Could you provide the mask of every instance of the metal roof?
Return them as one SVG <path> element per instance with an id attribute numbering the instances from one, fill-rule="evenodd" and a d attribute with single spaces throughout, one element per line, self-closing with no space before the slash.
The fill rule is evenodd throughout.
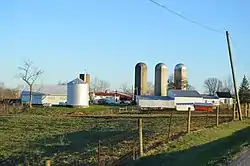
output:
<path id="1" fill-rule="evenodd" d="M 203 97 L 195 90 L 169 90 L 173 93 L 174 97 L 201 97 L 199 98 Z"/>
<path id="2" fill-rule="evenodd" d="M 212 96 L 206 95 L 208 96 L 203 96 L 204 99 L 220 99 L 216 96 Z"/>
<path id="3" fill-rule="evenodd" d="M 152 100 L 174 100 L 174 99 L 168 96 L 135 96 L 139 99 Z"/>
<path id="4" fill-rule="evenodd" d="M 217 96 L 220 98 L 232 98 L 232 96 L 230 92 L 216 92 Z"/>
<path id="5" fill-rule="evenodd" d="M 77 78 L 73 80 L 68 83 L 69 84 L 85 84 L 85 83 L 82 79 L 78 78 Z"/>
<path id="6" fill-rule="evenodd" d="M 46 94 L 61 95 L 67 95 L 67 85 L 44 85 L 34 84 L 32 90 L 34 95 Z M 22 94 L 29 94 L 29 87 L 26 86 L 22 91 Z"/>

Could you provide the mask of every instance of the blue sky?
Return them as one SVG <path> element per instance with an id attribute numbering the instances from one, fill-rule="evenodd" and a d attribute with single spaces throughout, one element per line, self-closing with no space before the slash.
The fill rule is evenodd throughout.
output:
<path id="1" fill-rule="evenodd" d="M 0 81 L 4 82 L 6 86 L 14 87 L 22 82 L 14 76 L 18 73 L 18 66 L 21 66 L 24 60 L 31 60 L 38 67 L 44 70 L 44 74 L 38 83 L 51 84 L 60 81 L 73 79 L 86 69 L 91 75 L 110 82 L 113 88 L 119 88 L 119 84 L 126 83 L 132 85 L 134 81 L 134 67 L 136 63 L 141 61 L 146 63 L 148 67 L 148 81 L 153 81 L 154 75 L 154 66 L 159 62 L 166 63 L 171 74 L 175 65 L 180 62 L 187 65 L 189 82 L 199 90 L 203 92 L 203 83 L 205 79 L 212 76 L 225 79 L 231 74 L 226 43 L 225 35 L 213 32 L 186 21 L 168 12 L 146 0 L 67 0 L 8 0 L 0 2 L 0 43 L 1 69 Z M 220 30 L 228 30 L 232 37 L 234 43 L 232 47 L 238 83 L 239 84 L 244 74 L 247 74 L 250 69 L 248 63 L 250 59 L 249 45 L 250 41 L 250 1 L 244 0 L 209 0 L 204 1 L 192 0 L 158 0 L 158 2 L 167 6 L 175 11 L 204 24 Z"/>

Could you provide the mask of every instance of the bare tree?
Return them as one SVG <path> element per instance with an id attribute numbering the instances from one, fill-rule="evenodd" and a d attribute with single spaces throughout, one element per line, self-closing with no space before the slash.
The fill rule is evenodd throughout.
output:
<path id="1" fill-rule="evenodd" d="M 110 83 L 106 82 L 108 81 L 101 80 L 96 77 L 94 77 L 91 82 L 90 89 L 91 91 L 96 92 L 102 92 L 108 90 L 110 87 Z"/>
<path id="2" fill-rule="evenodd" d="M 147 94 L 150 95 L 154 95 L 154 84 L 152 82 L 148 82 L 147 85 Z"/>
<path id="3" fill-rule="evenodd" d="M 167 87 L 168 90 L 175 89 L 176 89 L 176 86 L 174 82 L 174 78 L 173 74 L 171 74 L 168 79 L 168 89 Z M 195 87 L 190 84 L 189 83 L 187 79 L 186 81 L 186 85 L 185 83 L 186 87 L 185 86 L 186 90 L 195 90 Z"/>
<path id="4" fill-rule="evenodd" d="M 204 86 L 206 90 L 209 94 L 210 95 L 216 95 L 214 94 L 218 91 L 221 91 L 222 89 L 222 81 L 219 80 L 219 79 L 212 77 L 213 78 L 209 78 L 204 81 Z"/>
<path id="5" fill-rule="evenodd" d="M 231 77 L 229 76 L 225 81 L 224 79 L 222 91 L 227 92 L 233 93 L 234 92 L 233 87 L 233 83 Z"/>
<path id="6" fill-rule="evenodd" d="M 25 61 L 23 67 L 19 67 L 18 69 L 20 70 L 19 75 L 19 76 L 29 87 L 29 106 L 31 109 L 32 105 L 32 87 L 35 82 L 43 72 L 43 71 L 35 67 L 33 67 L 33 63 L 30 61 Z"/>
<path id="7" fill-rule="evenodd" d="M 121 83 L 120 90 L 124 93 L 131 94 L 132 93 L 132 89 L 129 87 L 127 83 L 123 83 L 122 85 Z"/>

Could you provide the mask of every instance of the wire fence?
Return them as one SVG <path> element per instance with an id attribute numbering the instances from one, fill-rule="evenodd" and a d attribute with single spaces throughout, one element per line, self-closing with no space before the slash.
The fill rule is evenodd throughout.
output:
<path id="1" fill-rule="evenodd" d="M 99 118 L 71 117 L 65 117 L 65 121 L 69 119 L 74 119 L 79 130 L 72 132 L 69 131 L 63 134 L 57 135 L 42 141 L 31 142 L 28 147 L 29 151 L 21 157 L 17 159 L 13 155 L 13 161 L 11 158 L 5 159 L 0 159 L 0 165 L 15 165 L 19 163 L 24 163 L 24 165 L 44 165 L 45 162 L 49 160 L 48 164 L 55 165 L 101 165 L 125 165 L 141 157 L 141 143 L 143 148 L 143 154 L 147 154 L 159 148 L 170 141 L 177 139 L 189 132 L 193 132 L 207 128 L 213 127 L 220 124 L 229 122 L 237 118 L 237 114 L 235 108 L 222 107 L 218 110 L 214 110 L 211 112 L 197 112 L 193 111 L 187 112 L 176 112 L 178 111 L 162 112 L 167 116 L 155 118 L 144 118 L 140 117 L 136 118 L 132 113 L 133 118 L 120 118 L 116 116 L 113 119 L 111 114 L 109 119 Z M 242 105 L 242 113 L 245 117 L 249 116 L 249 105 Z M 142 120 L 142 133 L 140 133 L 140 127 L 138 124 L 138 119 Z M 75 128 L 74 124 L 63 124 L 62 119 L 60 119 L 59 124 L 64 125 L 72 125 L 73 130 Z M 45 124 L 44 128 L 50 128 L 50 124 Z M 120 111 L 117 115 L 123 115 L 124 111 Z M 140 139 L 140 134 L 142 135 L 142 139 Z M 15 109 L 10 107 L 9 107 L 9 109 Z"/>

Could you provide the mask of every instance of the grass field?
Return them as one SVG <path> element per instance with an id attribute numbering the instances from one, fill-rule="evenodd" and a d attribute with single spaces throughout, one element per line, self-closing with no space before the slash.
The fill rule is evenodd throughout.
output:
<path id="1" fill-rule="evenodd" d="M 250 119 L 246 119 L 245 121 L 241 122 L 232 122 L 227 124 L 223 124 L 217 128 L 212 128 L 206 129 L 200 132 L 188 134 L 178 140 L 173 141 L 169 144 L 165 144 L 151 151 L 147 152 L 146 157 L 139 160 L 134 163 L 131 163 L 131 165 L 169 165 L 174 166 L 189 165 L 196 166 L 205 165 L 226 165 L 233 159 L 246 147 L 250 146 L 250 129 L 249 125 L 250 123 Z"/>
<path id="2" fill-rule="evenodd" d="M 74 118 L 64 117 L 65 114 L 76 112 L 86 114 L 105 114 L 105 110 L 108 111 L 111 107 L 95 106 L 87 109 L 65 108 L 34 108 L 30 110 L 21 111 L 21 113 L 14 116 L 0 116 L 0 165 L 14 165 L 28 163 L 31 165 L 43 165 L 46 159 L 51 159 L 52 163 L 58 165 L 68 164 L 75 165 L 77 160 L 77 163 L 87 164 L 96 163 L 97 159 L 97 148 L 98 140 L 101 140 L 101 160 L 110 161 L 115 161 L 128 152 L 134 147 L 138 137 L 137 130 L 137 123 L 136 119 L 92 119 Z M 148 147 L 156 147 L 167 142 L 169 129 L 169 118 L 152 118 L 150 119 L 143 119 L 143 129 L 145 150 Z M 170 136 L 174 137 L 179 134 L 185 132 L 186 128 L 186 117 L 174 117 L 172 121 Z M 191 129 L 195 130 L 213 126 L 215 125 L 216 119 L 203 117 L 192 117 Z M 231 120 L 227 118 L 220 121 Z"/>

